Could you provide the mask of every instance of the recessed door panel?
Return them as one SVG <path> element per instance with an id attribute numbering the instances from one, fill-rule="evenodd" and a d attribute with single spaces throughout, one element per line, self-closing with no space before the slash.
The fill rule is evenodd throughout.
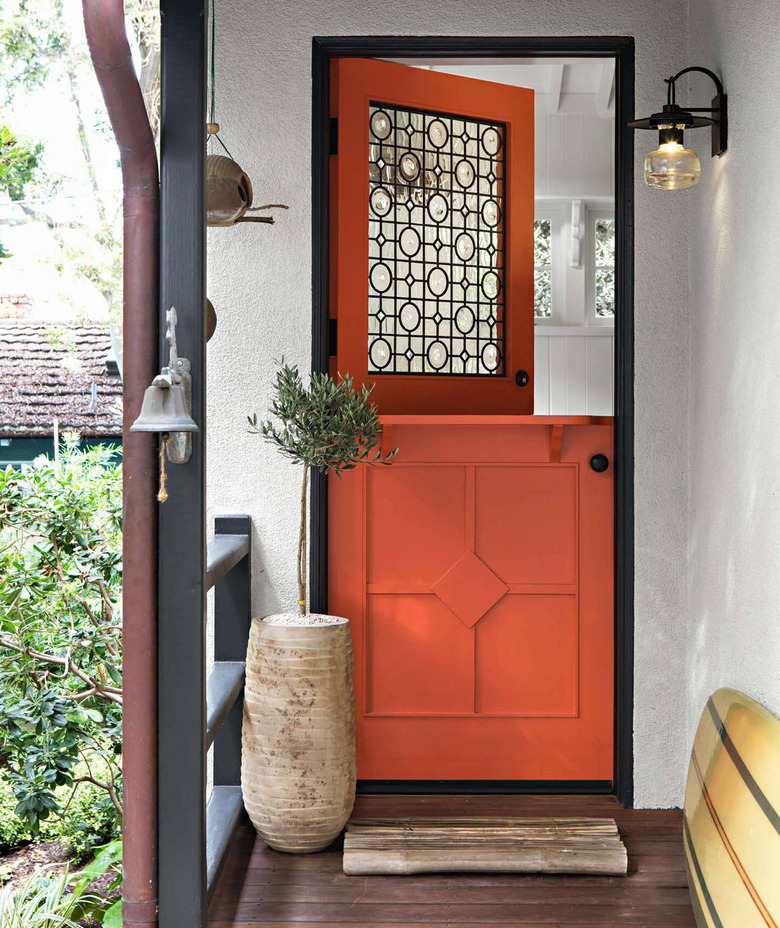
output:
<path id="1" fill-rule="evenodd" d="M 473 709 L 473 651 L 471 634 L 443 603 L 428 595 L 370 594 L 367 603 L 366 713 L 373 716 L 391 715 L 424 716 L 471 713 Z"/>
<path id="2" fill-rule="evenodd" d="M 475 705 L 479 713 L 510 715 L 521 717 L 573 718 L 577 716 L 579 672 L 578 661 L 578 599 L 576 595 L 540 595 L 516 593 L 505 598 L 479 624 L 475 640 L 476 690 Z"/>
<path id="3" fill-rule="evenodd" d="M 476 526 L 476 550 L 479 555 L 489 560 L 504 581 L 513 584 L 574 584 L 576 580 L 577 526 L 577 468 L 558 464 L 480 467 L 476 474 L 476 492 L 478 500 L 478 520 Z"/>
<path id="4" fill-rule="evenodd" d="M 366 477 L 367 551 L 368 580 L 372 584 L 432 584 L 462 551 L 465 528 L 464 500 L 465 476 L 463 468 L 452 467 L 445 470 L 422 465 L 413 467 L 403 466 L 369 470 Z"/>

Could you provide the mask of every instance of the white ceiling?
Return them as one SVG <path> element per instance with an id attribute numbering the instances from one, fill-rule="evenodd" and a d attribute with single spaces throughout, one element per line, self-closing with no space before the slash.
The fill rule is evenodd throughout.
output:
<path id="1" fill-rule="evenodd" d="M 522 58 L 500 59 L 435 59 L 410 58 L 406 59 L 393 59 L 396 63 L 514 86 L 530 88 L 535 92 L 536 105 L 538 113 L 563 114 L 585 114 L 598 115 L 606 118 L 614 116 L 614 58 Z"/>

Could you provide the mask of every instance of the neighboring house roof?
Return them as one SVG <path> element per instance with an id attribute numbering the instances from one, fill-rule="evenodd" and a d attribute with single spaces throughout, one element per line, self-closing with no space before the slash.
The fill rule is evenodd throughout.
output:
<path id="1" fill-rule="evenodd" d="M 0 437 L 40 437 L 53 435 L 53 422 L 57 419 L 60 431 L 75 429 L 84 437 L 121 437 L 121 415 L 116 407 L 122 395 L 122 385 L 114 364 L 110 363 L 110 334 L 104 326 L 48 323 L 36 321 L 2 320 L 0 324 Z"/>

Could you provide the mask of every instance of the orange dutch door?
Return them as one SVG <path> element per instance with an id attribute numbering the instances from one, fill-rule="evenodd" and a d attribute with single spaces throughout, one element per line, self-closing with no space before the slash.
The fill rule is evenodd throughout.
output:
<path id="1" fill-rule="evenodd" d="M 334 369 L 376 386 L 373 395 L 383 420 L 386 446 L 401 449 L 392 467 L 362 467 L 329 485 L 329 610 L 350 619 L 354 641 L 359 777 L 364 780 L 611 780 L 613 743 L 612 478 L 589 467 L 591 455 L 612 449 L 611 419 L 537 417 L 533 414 L 533 322 L 534 108 L 533 91 L 372 60 L 342 59 L 332 65 L 332 115 L 338 119 L 338 148 L 331 167 L 331 315 L 339 325 Z"/>

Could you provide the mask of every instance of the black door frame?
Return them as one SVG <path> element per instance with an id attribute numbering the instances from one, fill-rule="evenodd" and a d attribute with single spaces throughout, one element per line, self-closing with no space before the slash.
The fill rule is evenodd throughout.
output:
<path id="1" fill-rule="evenodd" d="M 617 313 L 615 323 L 615 407 L 614 486 L 615 498 L 615 739 L 613 784 L 596 781 L 559 782 L 543 781 L 435 781 L 371 782 L 370 791 L 397 792 L 462 792 L 611 793 L 626 807 L 633 807 L 634 561 L 634 179 L 633 134 L 626 124 L 634 114 L 634 38 L 622 36 L 538 37 L 461 37 L 351 36 L 313 38 L 312 189 L 313 299 L 312 370 L 326 373 L 329 359 L 329 249 L 330 63 L 332 58 L 347 57 L 611 57 L 616 61 L 615 156 L 616 274 Z M 318 474 L 312 482 L 311 525 L 310 604 L 313 611 L 327 611 L 328 594 L 327 507 L 327 480 Z"/>

